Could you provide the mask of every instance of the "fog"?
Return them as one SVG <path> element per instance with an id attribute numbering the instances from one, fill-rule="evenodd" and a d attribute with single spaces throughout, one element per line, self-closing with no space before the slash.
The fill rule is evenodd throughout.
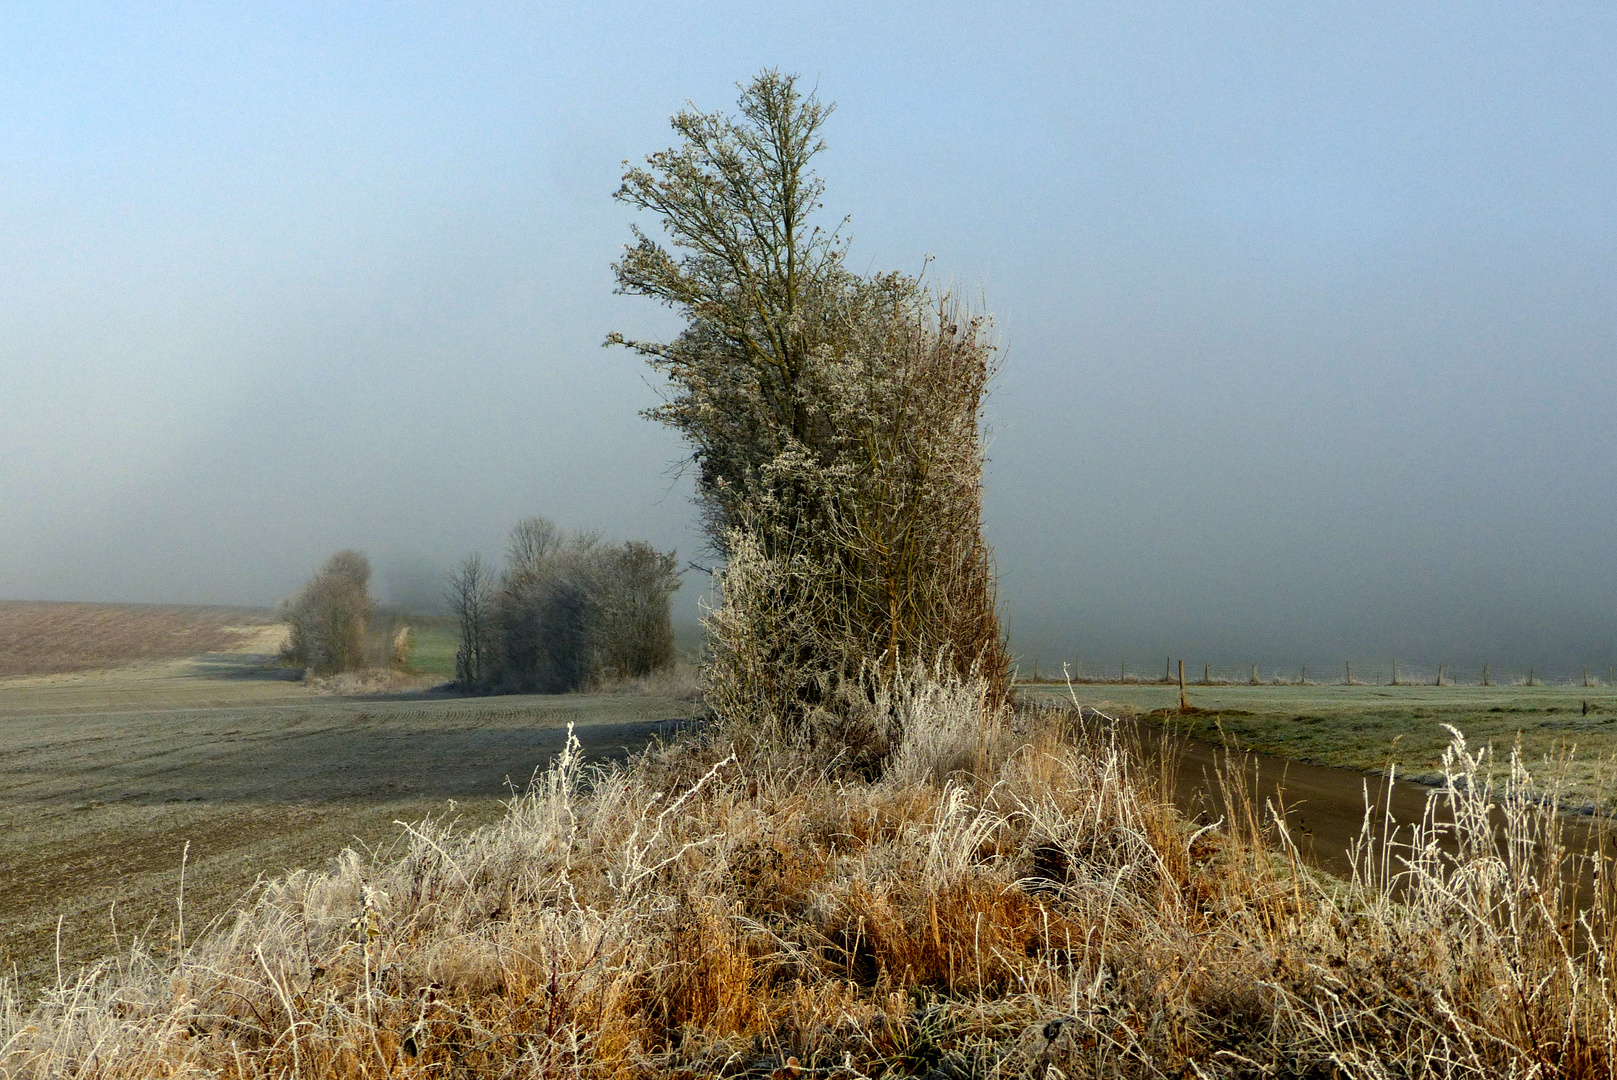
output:
<path id="1" fill-rule="evenodd" d="M 1101 665 L 1340 663 L 1346 657 L 1602 671 L 1617 653 L 1617 422 L 1617 12 L 1608 5 L 1116 5 L 1034 11 L 1023 5 L 931 5 L 913 17 L 852 4 L 793 9 L 671 4 L 558 9 L 243 5 L 224 11 L 16 8 L 0 16 L 9 61 L 0 72 L 0 598 L 273 604 L 340 546 L 369 552 L 384 601 L 430 604 L 442 570 L 472 550 L 498 556 L 509 526 L 527 514 L 652 542 L 706 565 L 677 439 L 639 417 L 658 386 L 632 354 L 600 347 L 606 333 L 672 334 L 673 316 L 612 292 L 611 266 L 634 218 L 611 198 L 623 165 L 672 142 L 666 118 L 684 103 L 730 108 L 737 83 L 767 65 L 799 72 L 837 105 L 821 162 L 829 224 L 848 214 L 855 269 L 922 268 L 994 312 L 1004 362 L 991 399 L 987 518 L 1011 640 L 1026 665 L 1082 655 Z M 707 578 L 692 571 L 677 608 L 691 622 Z"/>

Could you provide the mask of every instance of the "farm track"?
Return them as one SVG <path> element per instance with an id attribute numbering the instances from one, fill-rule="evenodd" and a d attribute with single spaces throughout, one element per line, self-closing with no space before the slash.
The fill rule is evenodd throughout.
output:
<path id="1" fill-rule="evenodd" d="M 15 967 L 25 988 L 40 987 L 56 978 L 58 926 L 63 973 L 114 951 L 114 919 L 121 947 L 138 931 L 158 950 L 169 948 L 179 917 L 181 863 L 185 862 L 184 923 L 187 940 L 265 877 L 324 864 L 346 846 L 388 846 L 404 834 L 397 822 L 449 815 L 468 828 L 500 817 L 512 786 L 520 788 L 562 748 L 570 721 L 589 754 L 607 758 L 637 747 L 691 709 L 688 702 L 627 695 L 462 699 L 426 693 L 375 699 L 321 697 L 288 680 L 269 654 L 244 653 L 138 665 L 124 671 L 0 682 L 0 877 L 7 902 L 0 910 L 0 962 Z"/>

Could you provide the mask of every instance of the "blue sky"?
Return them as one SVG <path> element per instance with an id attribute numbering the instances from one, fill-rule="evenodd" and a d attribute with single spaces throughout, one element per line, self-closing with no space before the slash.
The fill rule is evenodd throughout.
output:
<path id="1" fill-rule="evenodd" d="M 1278 662 L 1352 654 L 1603 665 L 1616 650 L 1617 438 L 1617 11 L 1608 4 L 1122 5 L 599 5 L 16 5 L 0 14 L 0 538 L 0 596 L 267 603 L 290 591 L 335 547 L 368 550 L 384 590 L 409 598 L 464 552 L 498 553 L 505 529 L 529 512 L 700 553 L 674 438 L 637 418 L 656 392 L 630 354 L 599 348 L 606 331 L 671 332 L 668 315 L 612 292 L 610 267 L 633 219 L 611 196 L 623 163 L 669 144 L 667 117 L 684 103 L 729 108 L 739 82 L 766 65 L 798 72 L 837 105 L 821 165 L 830 217 L 850 216 L 856 269 L 931 269 L 995 312 L 1005 360 L 992 402 L 988 518 L 1014 643 L 1025 656 L 1163 654 Z"/>

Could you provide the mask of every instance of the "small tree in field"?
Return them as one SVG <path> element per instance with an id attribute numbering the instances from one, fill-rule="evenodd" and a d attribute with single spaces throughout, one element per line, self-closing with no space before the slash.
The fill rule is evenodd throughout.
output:
<path id="1" fill-rule="evenodd" d="M 981 406 L 994 367 L 986 320 L 902 273 L 858 276 L 845 269 L 845 241 L 813 224 L 824 186 L 810 169 L 830 107 L 799 91 L 793 77 L 766 70 L 742 90 L 737 117 L 684 110 L 671 120 L 681 143 L 625 173 L 619 199 L 660 219 L 672 251 L 638 230 L 615 269 L 620 291 L 654 298 L 682 314 L 686 328 L 668 343 L 609 338 L 640 353 L 669 380 L 669 397 L 649 415 L 676 428 L 689 441 L 706 528 L 715 550 L 732 560 L 733 581 L 720 583 L 725 611 L 715 620 L 710 685 L 723 685 L 731 716 L 789 739 L 813 737 L 811 720 L 850 695 L 876 701 L 879 689 L 919 663 L 986 681 L 993 703 L 1008 694 L 1009 658 L 998 623 L 991 552 L 981 534 Z"/>
<path id="2" fill-rule="evenodd" d="M 594 664 L 602 679 L 621 679 L 644 675 L 669 667 L 674 663 L 674 644 L 671 622 L 671 597 L 679 586 L 678 563 L 673 553 L 660 552 L 644 542 L 633 541 L 601 550 L 595 581 L 594 612 L 592 628 Z"/>
<path id="3" fill-rule="evenodd" d="M 290 635 L 282 654 L 284 661 L 304 667 L 310 673 L 323 676 L 364 667 L 366 627 L 375 609 L 367 588 L 372 570 L 364 554 L 348 549 L 333 555 L 293 598 L 282 605 L 281 618 L 290 624 Z"/>
<path id="4" fill-rule="evenodd" d="M 490 609 L 495 581 L 493 573 L 487 568 L 480 555 L 473 553 L 449 574 L 446 594 L 452 614 L 456 617 L 459 631 L 459 642 L 456 655 L 456 683 L 465 688 L 477 687 L 486 673 L 490 628 Z"/>

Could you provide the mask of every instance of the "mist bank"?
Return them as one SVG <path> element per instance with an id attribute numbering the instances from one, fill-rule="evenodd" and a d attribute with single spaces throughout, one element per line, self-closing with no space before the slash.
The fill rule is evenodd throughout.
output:
<path id="1" fill-rule="evenodd" d="M 1580 605 L 1545 603 L 1503 610 L 1481 605 L 1452 614 L 1435 608 L 1424 616 L 1400 621 L 1328 612 L 1312 624 L 1294 611 L 1277 612 L 1272 618 L 1175 612 L 1153 622 L 1148 611 L 1085 613 L 1076 607 L 1070 616 L 1019 616 L 1014 607 L 1008 608 L 1009 635 L 1023 675 L 1032 673 L 1036 662 L 1044 674 L 1059 674 L 1064 662 L 1087 677 L 1117 678 L 1121 667 L 1130 677 L 1161 678 L 1166 660 L 1184 660 L 1187 680 L 1201 679 L 1210 665 L 1213 677 L 1248 679 L 1255 664 L 1261 681 L 1300 679 L 1305 671 L 1309 681 L 1343 681 L 1349 664 L 1354 681 L 1389 682 L 1396 662 L 1400 681 L 1435 681 L 1440 665 L 1446 680 L 1480 682 L 1485 663 L 1494 683 L 1529 677 L 1556 681 L 1581 680 L 1584 671 L 1604 683 L 1617 659 L 1617 644 L 1609 616 Z"/>

